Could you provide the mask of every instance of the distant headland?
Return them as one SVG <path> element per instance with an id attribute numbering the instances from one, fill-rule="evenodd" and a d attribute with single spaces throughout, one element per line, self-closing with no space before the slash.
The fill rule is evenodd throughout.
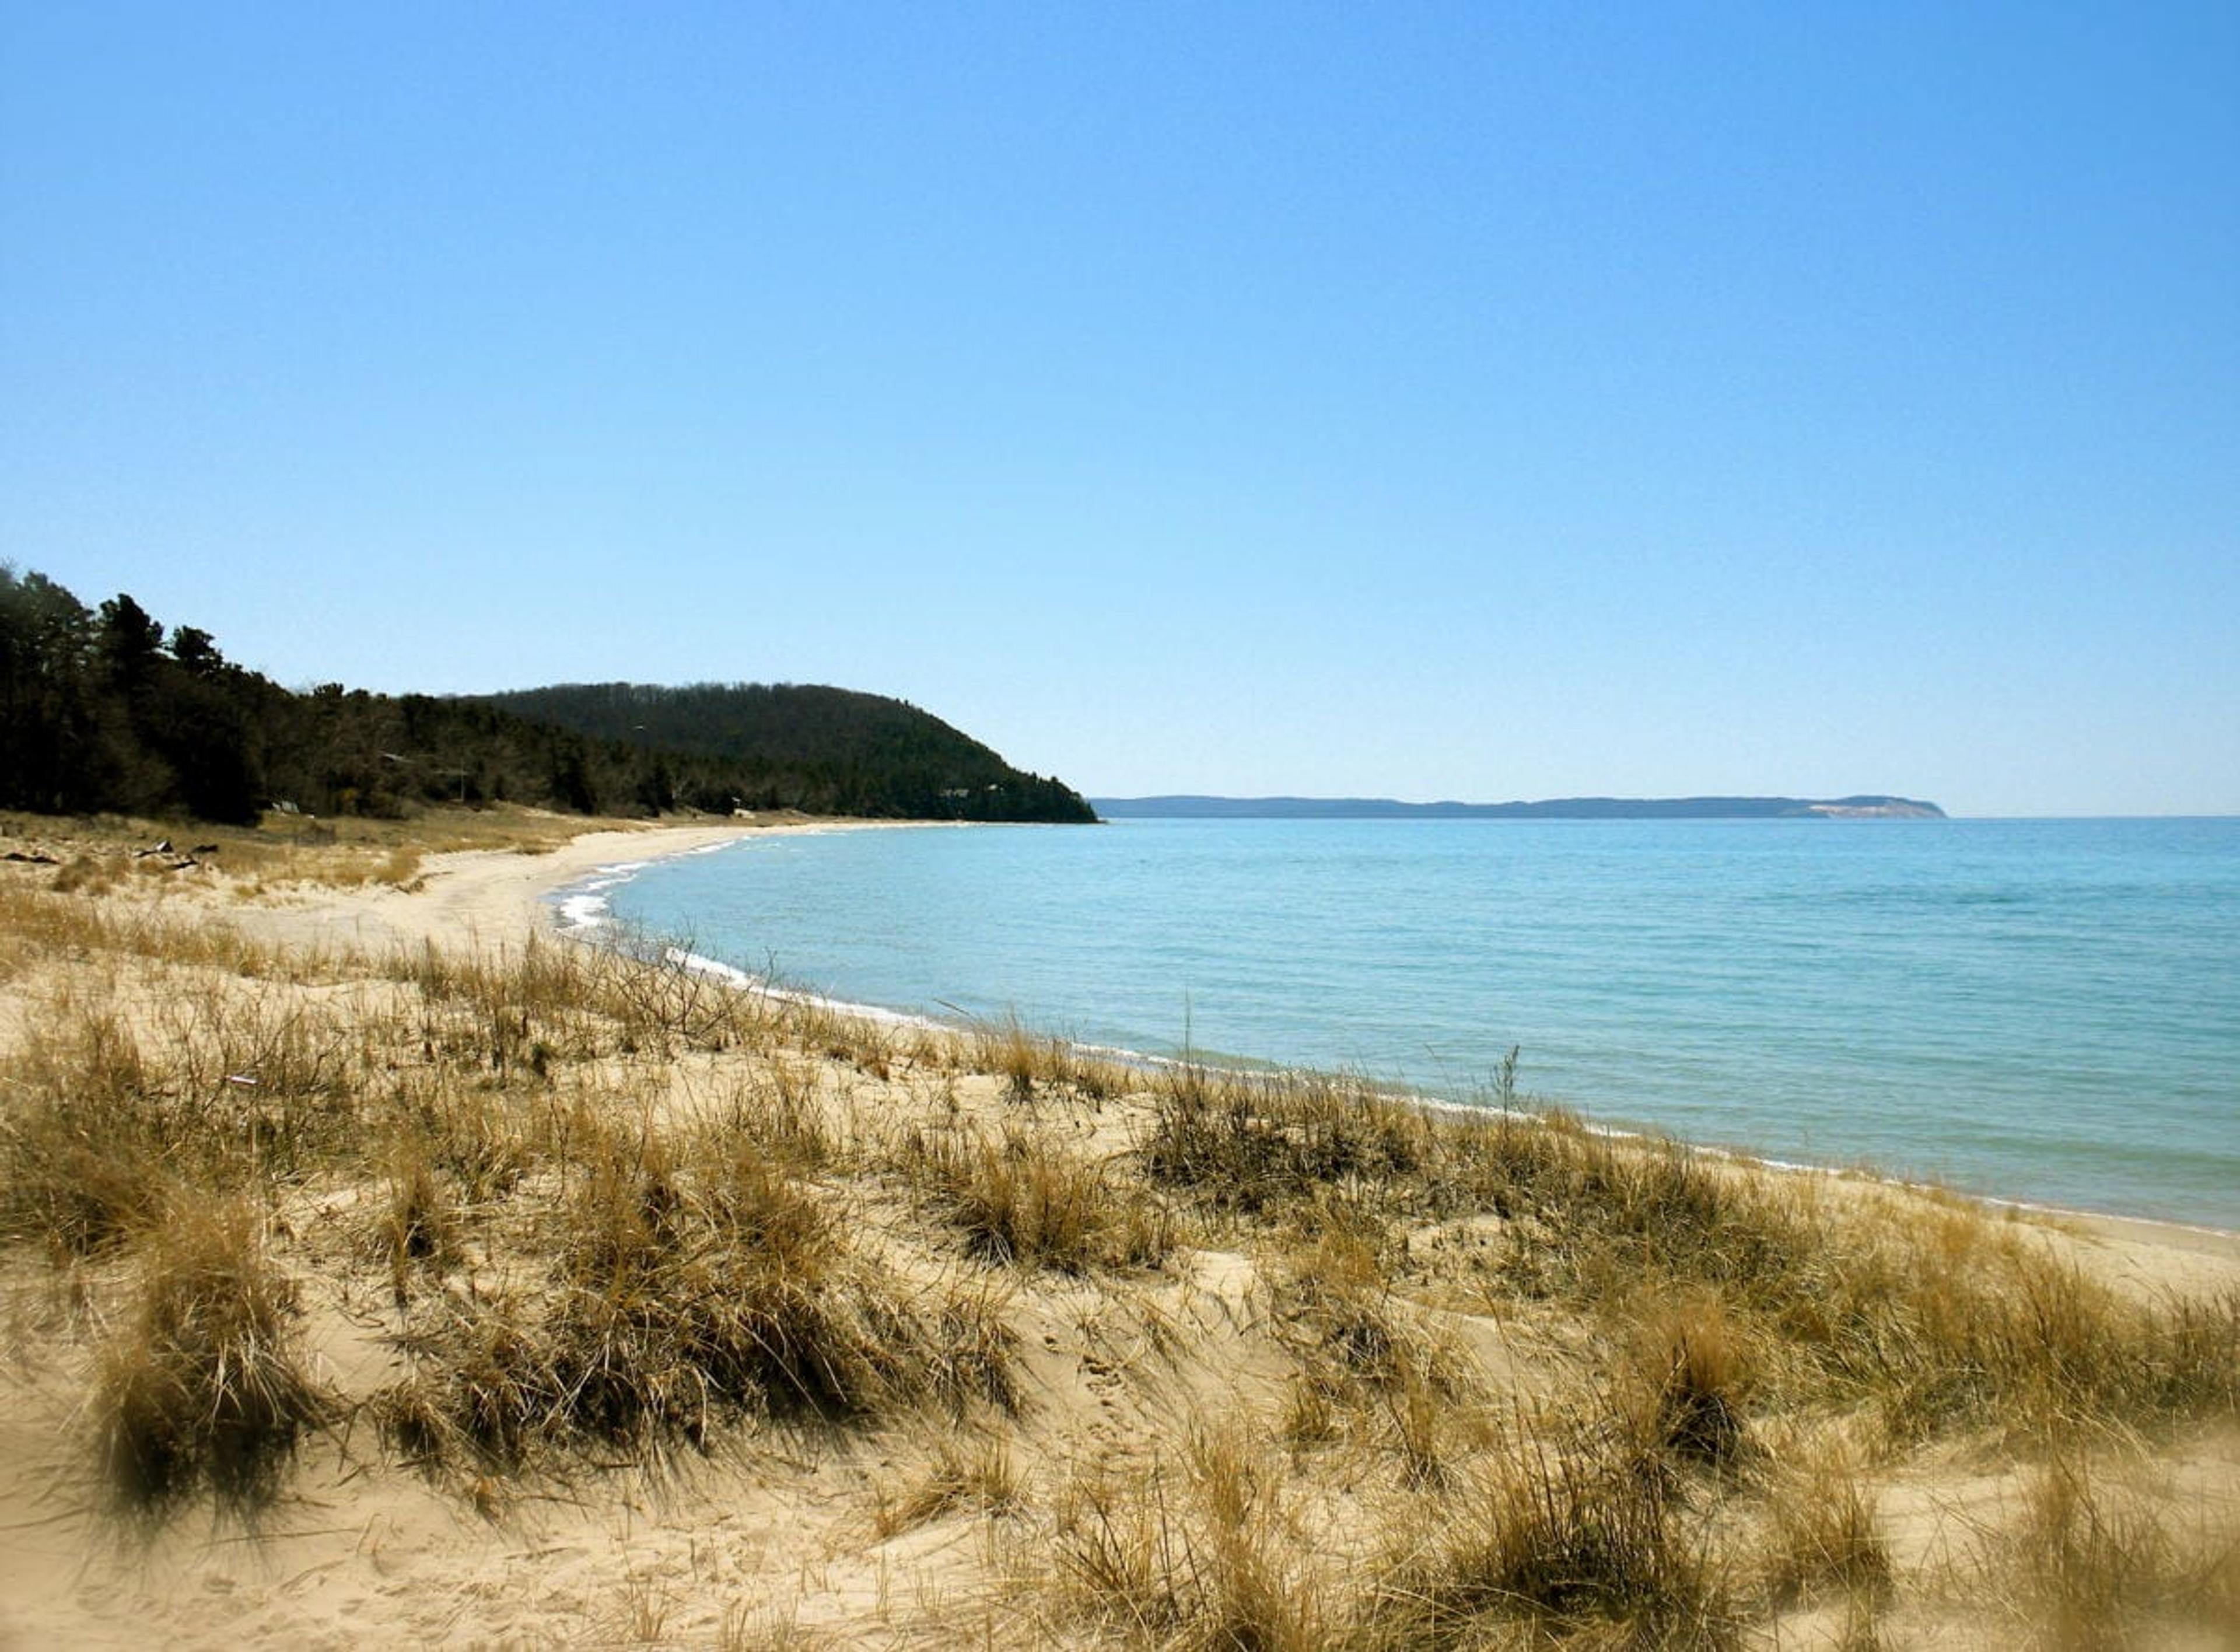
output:
<path id="1" fill-rule="evenodd" d="M 1540 801 L 1477 803 L 1447 801 L 1416 804 L 1391 799 L 1277 796 L 1243 798 L 1190 794 L 1126 798 L 1099 797 L 1090 800 L 1098 815 L 1108 819 L 1154 817 L 1332 819 L 1338 818 L 1631 819 L 1943 819 L 1947 816 L 1935 802 L 1870 794 L 1822 800 L 1780 796 L 1699 796 L 1678 798 L 1575 797 Z"/>

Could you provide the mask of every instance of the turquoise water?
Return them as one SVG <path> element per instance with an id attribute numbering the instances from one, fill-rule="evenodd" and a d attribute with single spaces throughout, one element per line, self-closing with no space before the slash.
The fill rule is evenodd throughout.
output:
<path id="1" fill-rule="evenodd" d="M 1859 1164 L 2024 1201 L 2240 1229 L 2240 821 L 1881 822 L 1131 821 L 1096 828 L 937 829 L 771 836 L 643 868 L 568 906 L 579 919 L 598 907 L 719 960 L 837 998 L 950 1018 L 1006 1016 L 1100 1045 L 1354 1070 L 1460 1099 L 1482 1090 L 1505 1051 L 1521 1046 L 1523 1088 L 1605 1121 L 1794 1162 Z"/>

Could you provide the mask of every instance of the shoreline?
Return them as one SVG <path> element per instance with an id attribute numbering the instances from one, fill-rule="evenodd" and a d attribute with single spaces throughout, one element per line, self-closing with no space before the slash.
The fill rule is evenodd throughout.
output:
<path id="1" fill-rule="evenodd" d="M 486 924 L 512 916 L 568 939 L 590 941 L 611 919 L 564 927 L 554 899 L 604 871 L 616 872 L 616 883 L 658 862 L 716 850 L 757 836 L 797 836 L 833 831 L 935 828 L 953 824 L 941 822 L 828 820 L 702 827 L 656 827 L 588 833 L 543 856 L 520 856 L 497 850 L 469 850 L 430 858 L 426 877 L 468 873 L 463 900 L 470 919 Z M 2240 1230 L 2169 1219 L 2077 1209 L 1996 1194 L 1970 1192 L 1851 1167 L 1777 1160 L 1724 1145 L 1687 1142 L 1693 1151 L 1777 1174 L 1809 1176 L 1853 1187 L 1889 1189 L 1922 1196 L 1952 1197 L 2018 1217 L 2082 1228 L 2110 1241 L 2157 1246 L 2228 1258 L 2240 1257 Z M 743 969 L 676 949 L 669 937 L 657 937 L 683 963 L 732 984 L 808 1002 L 844 1014 L 954 1033 L 956 1026 L 908 1011 L 771 986 Z M 1065 1040 L 1071 1049 L 1151 1069 L 1173 1064 L 1176 1058 Z M 1412 1104 L 1444 1111 L 1472 1111 L 1468 1103 L 1410 1092 L 1394 1092 Z M 478 873 L 477 862 L 525 860 L 517 877 Z M 1617 1139 L 1644 1139 L 1655 1134 L 1597 1123 L 1588 1116 L 1587 1129 Z M 625 857 L 610 851 L 637 844 L 649 852 Z"/>
<path id="2" fill-rule="evenodd" d="M 462 849 L 427 855 L 410 883 L 348 889 L 321 887 L 236 913 L 266 937 L 289 944 L 343 941 L 370 945 L 512 939 L 525 928 L 551 928 L 547 917 L 551 896 L 606 869 L 635 869 L 758 836 L 796 836 L 837 831 L 926 828 L 949 823 L 806 819 L 718 824 L 604 827 L 585 832 L 549 849 Z"/>

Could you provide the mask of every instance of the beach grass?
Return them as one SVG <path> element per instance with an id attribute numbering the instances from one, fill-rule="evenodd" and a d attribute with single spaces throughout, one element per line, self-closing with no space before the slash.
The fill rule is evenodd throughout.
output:
<path id="1" fill-rule="evenodd" d="M 267 1502 L 303 1436 L 330 1416 L 329 1400 L 304 1365 L 292 1323 L 293 1286 L 271 1256 L 259 1212 L 237 1200 L 217 1198 L 183 1203 L 139 1249 L 137 1284 L 117 1325 L 100 1347 L 89 1409 L 105 1481 L 122 1505 L 136 1516 L 153 1515 L 203 1489 L 229 1509 L 253 1512 Z"/>

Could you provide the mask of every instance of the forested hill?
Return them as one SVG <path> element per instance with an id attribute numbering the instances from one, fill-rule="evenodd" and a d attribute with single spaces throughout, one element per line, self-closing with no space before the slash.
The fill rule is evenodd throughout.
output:
<path id="1" fill-rule="evenodd" d="M 478 703 L 536 723 L 557 726 L 597 740 L 663 751 L 681 776 L 722 772 L 750 807 L 792 806 L 817 812 L 930 818 L 1087 822 L 1096 818 L 1088 803 L 1059 780 L 1017 771 L 989 748 L 917 707 L 890 697 L 826 686 L 705 683 L 680 687 L 613 683 L 561 685 L 480 696 Z"/>
<path id="2" fill-rule="evenodd" d="M 647 814 L 674 809 L 785 809 L 892 818 L 1078 821 L 1095 818 L 1086 803 L 1059 782 L 1020 773 L 955 729 L 898 702 L 835 689 L 558 689 L 490 699 L 376 695 L 331 683 L 299 693 L 225 659 L 212 635 L 188 623 L 169 627 L 123 593 L 92 609 L 47 576 L 0 564 L 0 807 L 49 813 L 123 812 L 249 823 L 276 804 L 321 815 L 398 815 L 423 803 L 512 802 L 590 813 Z M 617 726 L 583 709 L 602 695 L 637 707 Z M 566 724 L 512 701 L 541 696 L 582 713 Z"/>

